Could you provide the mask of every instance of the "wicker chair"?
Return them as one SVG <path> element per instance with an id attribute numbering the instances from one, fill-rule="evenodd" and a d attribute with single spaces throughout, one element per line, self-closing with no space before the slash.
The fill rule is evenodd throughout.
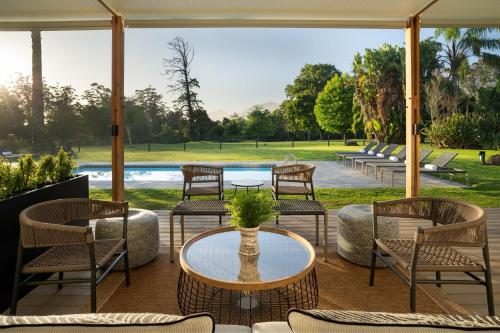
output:
<path id="1" fill-rule="evenodd" d="M 74 283 L 91 282 L 91 311 L 96 313 L 96 287 L 114 267 L 120 260 L 124 260 L 126 285 L 130 285 L 127 244 L 127 226 L 128 206 L 126 202 L 114 202 L 76 198 L 53 200 L 33 205 L 22 211 L 20 215 L 20 235 L 10 314 L 16 314 L 19 288 L 26 285 L 51 284 L 57 284 L 60 290 L 65 283 Z M 91 227 L 70 225 L 83 221 L 110 217 L 123 217 L 123 235 L 121 239 L 95 240 Z M 48 249 L 30 262 L 23 264 L 23 251 L 38 248 Z M 80 278 L 64 279 L 64 272 L 79 272 L 90 271 L 90 278 Z M 42 273 L 58 273 L 58 280 L 52 279 L 44 281 L 34 281 L 36 275 Z M 21 274 L 30 274 L 27 278 L 21 281 Z M 97 271 L 102 272 L 98 277 Z"/>
<path id="2" fill-rule="evenodd" d="M 307 200 L 310 195 L 314 201 L 315 199 L 313 180 L 313 174 L 315 169 L 315 165 L 305 164 L 292 164 L 272 168 L 272 193 L 275 200 L 279 200 L 279 195 L 304 195 Z M 284 183 L 301 183 L 303 186 L 287 185 L 281 185 Z"/>
<path id="3" fill-rule="evenodd" d="M 181 168 L 184 178 L 182 200 L 189 200 L 194 196 L 210 196 L 217 195 L 221 201 L 224 197 L 223 176 L 223 167 L 212 166 L 208 165 L 183 165 Z M 193 184 L 213 184 L 210 186 L 193 186 Z"/>
<path id="4" fill-rule="evenodd" d="M 489 315 L 495 315 L 492 285 L 485 214 L 482 208 L 474 205 L 452 199 L 430 198 L 421 197 L 373 203 L 373 213 L 374 219 L 373 230 L 374 240 L 371 266 L 370 285 L 374 286 L 375 266 L 377 256 L 392 269 L 410 288 L 410 306 L 411 312 L 415 312 L 416 306 L 416 284 L 435 284 L 439 287 L 443 284 L 477 284 L 486 286 Z M 378 216 L 425 219 L 432 221 L 432 227 L 418 227 L 413 240 L 397 239 L 378 239 Z M 456 248 L 482 248 L 483 262 L 478 262 L 460 253 Z M 452 279 L 448 280 L 440 278 L 442 272 L 462 272 L 472 279 Z M 435 279 L 427 279 L 416 275 L 422 272 L 435 272 Z M 484 279 L 475 274 L 484 273 Z"/>

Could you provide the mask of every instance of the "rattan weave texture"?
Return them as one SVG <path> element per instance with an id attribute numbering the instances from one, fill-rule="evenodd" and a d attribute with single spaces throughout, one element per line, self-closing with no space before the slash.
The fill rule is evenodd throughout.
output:
<path id="1" fill-rule="evenodd" d="M 71 271 L 84 271 L 89 270 L 90 265 L 88 245 L 67 245 L 53 247 L 23 266 L 22 273 L 29 273 Z M 118 240 L 98 240 L 94 242 L 95 250 L 96 264 L 98 269 L 102 268 L 116 252 L 120 250 L 123 246 L 124 240 L 119 238 Z"/>

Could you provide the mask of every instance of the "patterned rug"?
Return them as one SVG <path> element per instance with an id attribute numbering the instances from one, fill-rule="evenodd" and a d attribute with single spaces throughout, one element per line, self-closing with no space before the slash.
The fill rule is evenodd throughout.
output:
<path id="1" fill-rule="evenodd" d="M 336 254 L 330 254 L 329 262 L 325 263 L 319 257 L 316 261 L 316 266 L 319 288 L 319 309 L 374 311 L 395 312 L 400 313 L 409 312 L 409 289 L 387 268 L 377 269 L 374 287 L 368 287 L 369 269 L 355 265 L 341 258 Z M 130 287 L 125 287 L 123 283 L 107 300 L 104 305 L 100 307 L 99 312 L 152 312 L 174 314 L 180 314 L 177 302 L 177 285 L 180 267 L 178 261 L 170 263 L 168 253 L 162 252 L 155 260 L 148 264 L 132 271 L 132 283 Z M 469 314 L 466 310 L 446 297 L 437 287 L 431 286 L 417 289 L 417 312 L 426 313 L 457 314 Z"/>

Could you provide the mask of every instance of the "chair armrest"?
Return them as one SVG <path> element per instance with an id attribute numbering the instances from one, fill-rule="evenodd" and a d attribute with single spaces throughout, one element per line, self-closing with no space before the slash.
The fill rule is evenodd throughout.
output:
<path id="1" fill-rule="evenodd" d="M 21 225 L 21 239 L 23 247 L 27 248 L 48 247 L 68 245 L 76 245 L 89 244 L 94 242 L 94 238 L 91 227 L 84 227 L 65 225 L 37 222 L 31 222 Z"/>
<path id="2" fill-rule="evenodd" d="M 469 222 L 466 222 L 435 226 L 431 227 L 418 227 L 415 233 L 415 243 L 423 245 L 442 246 L 465 247 L 483 247 L 486 240 L 486 224 L 481 221 L 473 221 Z"/>

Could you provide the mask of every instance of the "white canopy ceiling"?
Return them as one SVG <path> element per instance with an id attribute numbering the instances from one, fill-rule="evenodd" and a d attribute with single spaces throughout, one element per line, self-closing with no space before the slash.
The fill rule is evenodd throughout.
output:
<path id="1" fill-rule="evenodd" d="M 150 27 L 330 27 L 401 28 L 405 26 L 408 17 L 414 15 L 427 6 L 433 0 L 103 0 L 109 7 L 123 16 L 126 26 L 133 28 Z M 110 29 L 110 14 L 98 0 L 0 0 L 0 30 L 28 30 L 38 28 L 45 30 L 91 29 Z M 421 15 L 422 27 L 457 26 L 493 26 L 500 27 L 500 0 L 439 0 Z"/>

